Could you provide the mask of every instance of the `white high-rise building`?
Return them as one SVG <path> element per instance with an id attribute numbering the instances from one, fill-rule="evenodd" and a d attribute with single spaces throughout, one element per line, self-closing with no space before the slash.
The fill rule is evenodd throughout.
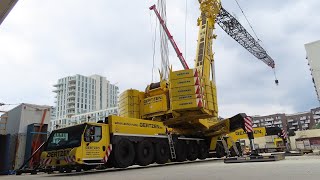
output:
<path id="1" fill-rule="evenodd" d="M 304 45 L 307 53 L 308 65 L 309 63 L 310 67 L 312 78 L 314 84 L 318 99 L 320 102 L 320 40 L 318 41 L 312 42 Z"/>
<path id="2" fill-rule="evenodd" d="M 88 77 L 81 75 L 77 75 L 73 76 L 70 76 L 59 79 L 57 84 L 53 85 L 56 89 L 52 92 L 56 92 L 55 103 L 55 120 L 52 120 L 52 129 L 64 127 L 68 124 L 72 116 L 85 113 L 106 109 L 117 106 L 118 91 L 118 87 L 110 83 L 105 77 L 98 75 L 93 75 Z"/>

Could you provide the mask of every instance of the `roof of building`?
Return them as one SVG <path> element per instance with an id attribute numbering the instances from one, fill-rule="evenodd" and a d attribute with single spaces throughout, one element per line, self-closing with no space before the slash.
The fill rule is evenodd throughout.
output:
<path id="1" fill-rule="evenodd" d="M 307 46 L 320 43 L 320 40 L 316 40 L 318 41 L 314 41 L 306 44 L 304 45 Z"/>

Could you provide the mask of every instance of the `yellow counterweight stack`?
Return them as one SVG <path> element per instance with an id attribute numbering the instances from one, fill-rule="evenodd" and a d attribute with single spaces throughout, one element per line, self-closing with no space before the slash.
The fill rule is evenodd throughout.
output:
<path id="1" fill-rule="evenodd" d="M 211 118 L 216 114 L 216 105 L 214 105 L 214 99 L 216 99 L 213 95 L 213 91 L 212 84 L 206 84 L 200 71 L 196 67 L 195 69 L 191 69 L 176 71 L 171 71 L 169 78 L 170 86 L 169 86 L 171 109 L 174 114 L 179 114 L 167 123 L 171 125 L 182 126 L 188 129 L 192 128 L 191 127 L 199 129 L 206 129 L 215 123 L 213 123 Z"/>
<path id="2" fill-rule="evenodd" d="M 187 70 L 176 71 L 172 72 L 171 70 L 169 79 L 170 85 L 170 91 L 171 107 L 172 111 L 176 111 L 179 112 L 189 110 L 201 110 L 204 106 L 202 90 L 200 80 L 201 82 L 201 77 L 199 77 L 198 71 L 195 69 L 189 69 Z"/>
<path id="3" fill-rule="evenodd" d="M 119 107 L 120 115 L 121 117 L 140 118 L 141 116 L 140 109 L 141 111 L 141 100 L 143 99 L 144 93 L 137 90 L 131 89 L 125 91 L 120 95 L 119 100 Z"/>

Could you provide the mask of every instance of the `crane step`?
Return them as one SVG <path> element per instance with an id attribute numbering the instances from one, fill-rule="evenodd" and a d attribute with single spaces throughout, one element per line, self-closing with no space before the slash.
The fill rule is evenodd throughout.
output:
<path id="1" fill-rule="evenodd" d="M 286 159 L 284 158 L 286 157 L 282 154 L 278 154 L 276 155 L 263 155 L 255 156 L 237 157 L 233 157 L 224 159 L 224 163 L 238 163 L 255 162 L 263 162 L 278 161 Z"/>

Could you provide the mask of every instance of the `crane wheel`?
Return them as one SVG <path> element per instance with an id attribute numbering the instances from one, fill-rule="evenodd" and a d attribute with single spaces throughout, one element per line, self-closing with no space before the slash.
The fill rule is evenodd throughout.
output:
<path id="1" fill-rule="evenodd" d="M 233 157 L 237 156 L 236 152 L 234 151 L 233 146 L 229 149 L 229 150 L 231 157 Z"/>
<path id="2" fill-rule="evenodd" d="M 168 143 L 166 141 L 160 140 L 162 141 L 158 141 L 155 145 L 155 160 L 157 164 L 163 164 L 167 163 L 170 157 L 170 152 Z"/>
<path id="3" fill-rule="evenodd" d="M 188 145 L 188 149 L 187 158 L 188 160 L 193 161 L 197 159 L 198 157 L 198 153 L 199 153 L 198 149 L 198 145 L 195 141 L 191 141 Z"/>
<path id="4" fill-rule="evenodd" d="M 209 155 L 209 150 L 208 146 L 205 142 L 201 141 L 200 142 L 198 146 L 198 158 L 202 160 L 206 159 Z"/>
<path id="5" fill-rule="evenodd" d="M 187 156 L 187 146 L 185 142 L 181 140 L 178 140 L 177 144 L 176 145 L 175 152 L 176 150 L 176 159 L 178 162 L 182 162 L 186 160 Z"/>
<path id="6" fill-rule="evenodd" d="M 135 157 L 135 149 L 133 143 L 127 139 L 121 139 L 118 143 L 114 145 L 114 166 L 117 168 L 125 168 L 132 165 L 134 161 Z"/>
<path id="7" fill-rule="evenodd" d="M 72 171 L 72 169 L 68 168 L 66 168 L 66 173 L 71 173 Z"/>
<path id="8" fill-rule="evenodd" d="M 225 156 L 225 151 L 223 146 L 222 143 L 218 141 L 216 145 L 216 150 L 215 148 L 216 153 L 216 157 L 219 158 L 221 158 Z"/>
<path id="9" fill-rule="evenodd" d="M 136 147 L 136 161 L 138 165 L 142 166 L 146 166 L 154 162 L 154 156 L 155 156 L 153 144 L 148 140 L 144 140 L 140 142 L 139 142 Z"/>

